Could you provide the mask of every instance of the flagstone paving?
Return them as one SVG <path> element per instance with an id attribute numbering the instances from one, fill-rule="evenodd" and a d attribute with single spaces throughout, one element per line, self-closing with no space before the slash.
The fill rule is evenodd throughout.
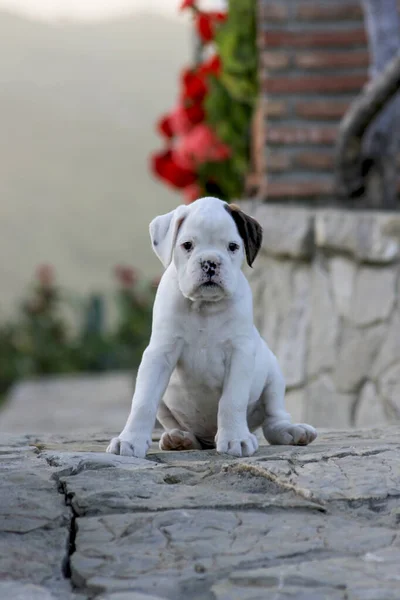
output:
<path id="1" fill-rule="evenodd" d="M 103 452 L 113 432 L 73 436 L 0 435 L 0 597 L 21 600 L 219 600 L 396 600 L 400 599 L 400 428 L 323 432 L 310 447 L 262 446 L 254 457 L 237 460 L 211 451 L 160 452 L 155 441 L 147 460 L 115 456 Z"/>

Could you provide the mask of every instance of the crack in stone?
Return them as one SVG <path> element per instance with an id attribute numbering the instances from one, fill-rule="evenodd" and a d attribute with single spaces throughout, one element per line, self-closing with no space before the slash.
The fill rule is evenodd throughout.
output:
<path id="1" fill-rule="evenodd" d="M 70 502 L 70 497 L 65 487 L 60 480 L 59 473 L 52 473 L 49 479 L 55 482 L 56 492 L 64 497 L 65 504 L 68 508 L 69 516 L 63 519 L 63 523 L 58 525 L 67 528 L 68 534 L 65 548 L 65 552 L 61 560 L 60 569 L 60 573 L 65 580 L 69 580 L 70 589 L 72 598 L 74 594 L 74 590 L 70 580 L 71 580 L 71 557 L 76 550 L 75 542 L 77 529 L 76 526 L 76 520 L 77 516 Z M 30 444 L 34 453 L 39 460 L 43 460 L 43 457 L 49 467 L 60 466 L 42 455 L 44 445 L 38 441 Z M 47 530 L 52 529 L 52 527 L 42 527 Z M 44 581 L 42 585 L 46 586 L 46 581 Z M 81 599 L 85 596 L 79 595 Z"/>
<path id="2" fill-rule="evenodd" d="M 165 538 L 166 542 L 165 550 L 169 550 L 171 546 L 172 542 L 172 538 L 171 534 L 167 531 L 167 528 L 163 526 L 159 526 L 158 529 L 163 536 Z"/>
<path id="3" fill-rule="evenodd" d="M 296 466 L 301 467 L 301 463 L 298 462 L 297 463 L 295 459 L 288 458 L 288 462 L 291 468 L 291 473 L 294 473 L 298 478 L 299 474 L 296 469 Z"/>
<path id="4" fill-rule="evenodd" d="M 237 512 L 234 512 L 233 514 L 237 522 L 232 532 L 231 539 L 229 546 L 230 551 L 238 538 L 238 536 L 237 529 L 243 524 L 243 520 L 242 519 Z M 269 529 L 263 533 L 266 535 L 269 533 Z"/>
<path id="5" fill-rule="evenodd" d="M 278 461 L 287 461 L 292 466 L 301 466 L 314 463 L 326 462 L 335 459 L 339 459 L 351 457 L 361 457 L 372 456 L 388 452 L 392 450 L 400 450 L 400 446 L 395 444 L 389 447 L 389 446 L 372 450 L 359 451 L 355 448 L 351 450 L 345 450 L 332 454 L 328 456 L 323 454 L 317 457 L 309 458 L 305 457 L 298 461 L 299 454 L 297 452 L 286 457 L 275 458 L 274 456 L 270 457 L 263 457 L 257 461 L 259 462 Z"/>
<path id="6" fill-rule="evenodd" d="M 302 552 L 296 552 L 277 558 L 270 559 L 268 558 L 262 558 L 251 561 L 245 561 L 237 566 L 237 570 L 246 570 L 273 567 L 294 564 L 299 564 L 308 562 L 321 561 L 327 560 L 333 558 L 341 558 L 347 556 L 350 558 L 356 556 L 356 554 L 347 553 L 346 555 L 332 550 L 326 550 L 322 548 L 317 549 L 313 549 Z"/>
<path id="7" fill-rule="evenodd" d="M 261 513 L 267 509 L 271 512 L 280 512 L 288 510 L 292 510 L 298 512 L 306 512 L 310 510 L 323 513 L 327 512 L 326 507 L 315 502 L 311 502 L 302 504 L 290 503 L 283 504 L 266 502 L 262 503 L 258 502 L 253 503 L 249 502 L 242 504 L 225 504 L 222 506 L 198 505 L 194 506 L 189 504 L 185 505 L 179 504 L 178 508 L 174 507 L 168 508 L 164 507 L 154 508 L 147 508 L 143 506 L 135 507 L 130 507 L 126 509 L 110 509 L 109 511 L 100 513 L 96 512 L 84 512 L 78 513 L 74 512 L 78 518 L 87 517 L 103 517 L 115 515 L 134 514 L 138 514 L 142 513 L 150 515 L 164 512 L 166 513 L 178 510 L 198 510 L 224 512 L 230 511 L 234 512 L 239 510 L 242 512 L 259 512 Z"/>
<path id="8" fill-rule="evenodd" d="M 76 543 L 77 525 L 76 521 L 78 516 L 75 511 L 71 503 L 71 497 L 66 488 L 65 484 L 58 479 L 57 474 L 55 478 L 58 484 L 58 492 L 63 495 L 66 506 L 69 508 L 70 514 L 69 533 L 64 557 L 62 561 L 61 570 L 64 578 L 71 580 L 71 558 L 76 550 Z"/>
<path id="9" fill-rule="evenodd" d="M 67 543 L 66 553 L 63 560 L 62 565 L 62 570 L 63 576 L 67 579 L 71 579 L 71 558 L 72 554 L 76 551 L 76 545 L 75 543 L 77 530 L 76 523 L 76 516 L 72 515 L 70 523 L 69 531 L 69 535 Z"/>

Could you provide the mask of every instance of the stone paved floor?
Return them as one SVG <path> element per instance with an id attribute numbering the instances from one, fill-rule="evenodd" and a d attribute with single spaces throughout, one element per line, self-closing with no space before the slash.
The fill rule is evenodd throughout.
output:
<path id="1" fill-rule="evenodd" d="M 187 600 L 399 600 L 400 592 L 400 427 L 372 430 L 322 433 L 315 443 L 305 448 L 263 446 L 253 458 L 236 460 L 210 452 L 161 453 L 155 444 L 148 460 L 112 456 L 103 452 L 111 434 L 67 436 L 0 435 L 0 598 L 18 600 Z"/>

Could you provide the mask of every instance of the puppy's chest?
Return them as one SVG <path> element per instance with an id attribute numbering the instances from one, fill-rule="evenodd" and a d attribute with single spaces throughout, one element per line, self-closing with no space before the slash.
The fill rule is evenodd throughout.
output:
<path id="1" fill-rule="evenodd" d="M 211 323 L 205 325 L 196 327 L 185 340 L 182 354 L 178 363 L 178 369 L 184 376 L 188 383 L 201 384 L 210 388 L 214 388 L 222 386 L 224 379 L 226 367 L 230 351 L 230 346 L 223 332 L 220 327 Z"/>

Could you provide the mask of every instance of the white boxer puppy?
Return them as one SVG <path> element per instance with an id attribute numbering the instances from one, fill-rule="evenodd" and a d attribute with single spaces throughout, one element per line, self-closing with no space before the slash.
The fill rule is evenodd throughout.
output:
<path id="1" fill-rule="evenodd" d="M 166 269 L 160 283 L 154 305 L 152 335 L 138 371 L 136 387 L 128 420 L 120 435 L 112 440 L 106 451 L 127 456 L 144 457 L 150 445 L 156 417 L 165 429 L 160 441 L 161 450 L 184 450 L 216 447 L 217 451 L 235 456 L 251 456 L 257 449 L 258 443 L 253 431 L 261 426 L 269 444 L 307 445 L 315 439 L 317 434 L 314 428 L 306 424 L 293 424 L 284 406 L 285 383 L 276 358 L 253 324 L 252 293 L 241 268 L 245 257 L 251 266 L 262 244 L 262 227 L 236 207 L 208 196 L 154 219 L 150 225 L 150 234 L 154 250 Z M 179 385 L 167 388 L 173 373 Z"/>

